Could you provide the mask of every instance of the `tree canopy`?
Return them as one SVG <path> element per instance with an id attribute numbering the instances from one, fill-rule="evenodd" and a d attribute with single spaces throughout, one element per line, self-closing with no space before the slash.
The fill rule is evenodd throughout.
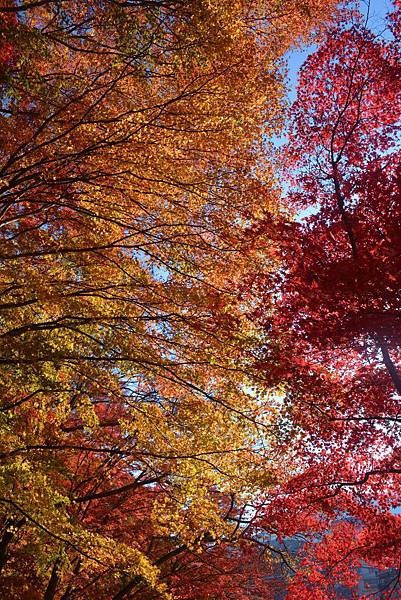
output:
<path id="1" fill-rule="evenodd" d="M 0 7 L 0 382 L 0 582 L 4 597 L 14 600 L 158 600 L 273 600 L 282 592 L 290 600 L 327 600 L 355 596 L 361 565 L 395 571 L 381 597 L 399 596 L 401 545 L 399 541 L 401 351 L 400 242 L 401 4 L 396 0 L 388 12 L 385 33 L 370 30 L 368 17 L 334 2 L 287 0 L 3 0 Z M 315 45 L 300 72 L 296 101 L 290 107 L 286 98 L 286 63 L 289 50 L 311 40 Z M 285 146 L 273 148 L 283 128 L 286 134 Z"/>
<path id="2" fill-rule="evenodd" d="M 358 581 L 358 567 L 369 564 L 382 569 L 395 568 L 394 578 L 382 597 L 399 597 L 400 553 L 398 534 L 400 519 L 400 401 L 401 395 L 400 354 L 400 130 L 401 104 L 400 3 L 388 15 L 387 36 L 379 36 L 360 20 L 331 27 L 326 39 L 306 61 L 300 75 L 297 99 L 294 105 L 287 146 L 282 152 L 283 174 L 291 181 L 287 197 L 290 208 L 304 218 L 283 222 L 281 247 L 284 264 L 274 283 L 280 291 L 273 318 L 258 308 L 254 316 L 266 330 L 272 340 L 260 365 L 271 385 L 280 385 L 282 402 L 277 429 L 288 454 L 288 465 L 294 472 L 261 509 L 261 527 L 281 535 L 305 535 L 305 545 L 289 589 L 288 598 L 340 598 L 339 584 L 352 589 Z M 252 285 L 268 297 L 270 276 L 260 275 Z"/>
<path id="3" fill-rule="evenodd" d="M 235 546 L 242 534 L 237 515 L 257 491 L 276 479 L 269 441 L 270 406 L 253 363 L 263 342 L 237 290 L 246 272 L 262 264 L 267 273 L 277 266 L 276 241 L 271 233 L 253 234 L 252 223 L 268 214 L 273 227 L 281 203 L 265 141 L 279 127 L 283 117 L 283 54 L 332 12 L 331 3 L 309 2 L 183 1 L 182 0 L 2 2 L 1 111 L 1 305 L 0 375 L 2 384 L 0 501 L 3 523 L 0 553 L 3 592 L 10 598 L 93 598 L 125 598 L 134 596 L 200 598 L 212 588 L 221 598 L 244 592 L 246 581 L 259 593 L 268 586 L 250 569 L 252 548 Z"/>

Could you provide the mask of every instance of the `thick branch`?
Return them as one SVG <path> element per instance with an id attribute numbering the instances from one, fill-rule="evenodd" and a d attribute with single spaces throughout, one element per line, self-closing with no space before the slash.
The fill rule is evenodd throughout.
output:
<path id="1" fill-rule="evenodd" d="M 124 486 L 101 492 L 90 494 L 76 498 L 74 502 L 82 502 L 99 499 L 112 496 L 136 489 L 138 487 L 152 483 L 158 482 L 165 476 L 160 476 L 141 480 L 136 480 L 133 482 Z"/>
<path id="2" fill-rule="evenodd" d="M 401 395 L 401 378 L 390 356 L 387 345 L 384 338 L 379 338 L 379 346 L 381 350 L 383 358 L 384 363 L 391 378 L 393 382 L 398 394 Z"/>
<path id="3" fill-rule="evenodd" d="M 16 532 L 23 526 L 25 522 L 25 518 L 22 518 L 18 520 L 13 519 L 9 519 L 6 524 L 5 530 L 2 537 L 0 541 L 0 573 L 7 562 L 8 556 L 8 547 L 10 543 L 14 537 Z"/>

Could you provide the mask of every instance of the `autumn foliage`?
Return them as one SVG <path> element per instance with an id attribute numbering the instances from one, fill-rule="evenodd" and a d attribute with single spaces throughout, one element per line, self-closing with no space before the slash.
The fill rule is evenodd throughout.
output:
<path id="1" fill-rule="evenodd" d="M 309 57 L 301 71 L 297 99 L 293 107 L 288 144 L 281 155 L 284 176 L 289 177 L 288 208 L 304 216 L 282 222 L 282 270 L 274 277 L 257 275 L 252 282 L 255 295 L 268 297 L 272 288 L 279 290 L 274 316 L 257 307 L 253 314 L 271 339 L 259 366 L 272 386 L 276 385 L 280 396 L 280 420 L 277 424 L 277 437 L 283 455 L 287 452 L 293 475 L 263 501 L 259 525 L 264 530 L 282 536 L 302 536 L 304 545 L 291 569 L 288 598 L 336 598 L 353 591 L 359 579 L 358 568 L 371 565 L 383 570 L 394 568 L 391 583 L 381 591 L 385 599 L 399 597 L 401 547 L 399 539 L 400 515 L 400 400 L 401 396 L 400 307 L 401 207 L 400 132 L 401 103 L 400 4 L 396 3 L 388 18 L 386 36 L 377 36 L 361 20 L 331 29 L 326 41 Z"/>
<path id="2" fill-rule="evenodd" d="M 0 561 L 2 594 L 9 599 L 142 598 L 264 598 L 272 589 L 257 540 L 243 536 L 254 494 L 271 486 L 280 468 L 268 442 L 274 412 L 255 361 L 265 343 L 257 325 L 248 315 L 252 305 L 238 292 L 247 273 L 259 269 L 271 274 L 279 265 L 277 230 L 281 201 L 264 142 L 283 122 L 282 58 L 286 50 L 331 16 L 333 5 L 315 0 L 304 2 L 137 0 L 38 1 L 12 2 L 1 3 L 1 110 L 0 315 L 1 445 L 0 497 L 1 517 Z M 271 224 L 261 233 L 252 227 L 267 216 Z"/>
<path id="3" fill-rule="evenodd" d="M 398 598 L 401 568 L 400 517 L 401 281 L 401 3 L 394 1 L 380 35 L 352 5 L 338 10 L 337 3 L 318 0 L 29 0 L 0 2 L 0 386 L 0 584 L 3 597 L 12 600 L 157 600 L 272 600 L 284 594 L 290 600 L 329 600 L 372 595 L 360 587 L 360 567 L 374 567 L 389 575 L 380 597 Z M 311 36 L 316 45 L 301 70 L 295 104 L 288 108 L 285 96 L 286 52 Z M 273 140 L 285 127 L 287 143 L 274 151 Z"/>

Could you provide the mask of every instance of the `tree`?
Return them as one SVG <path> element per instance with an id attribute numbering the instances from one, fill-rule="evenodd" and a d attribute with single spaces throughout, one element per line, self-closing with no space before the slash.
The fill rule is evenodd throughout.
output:
<path id="1" fill-rule="evenodd" d="M 400 274 L 400 119 L 401 113 L 399 24 L 401 4 L 397 3 L 389 17 L 393 35 L 377 36 L 361 22 L 334 28 L 302 69 L 285 159 L 286 173 L 292 175 L 288 202 L 293 211 L 305 211 L 302 220 L 289 220 L 282 228 L 284 266 L 276 277 L 256 277 L 247 292 L 269 297 L 273 288 L 279 295 L 275 312 L 263 311 L 263 304 L 255 309 L 254 318 L 263 324 L 269 336 L 264 356 L 258 366 L 272 386 L 276 385 L 280 396 L 277 402 L 282 420 L 278 422 L 281 449 L 287 448 L 289 466 L 294 476 L 267 499 L 259 525 L 271 533 L 278 532 L 282 536 L 303 535 L 307 542 L 300 553 L 289 590 L 289 598 L 336 598 L 336 583 L 352 588 L 357 580 L 357 568 L 363 563 L 396 570 L 388 598 L 398 589 L 401 552 L 398 534 L 400 516 L 393 511 L 400 506 L 400 426 L 399 405 L 401 393 Z"/>
<path id="2" fill-rule="evenodd" d="M 4 2 L 0 11 L 5 20 L 8 54 L 1 74 L 1 329 L 2 433 L 0 497 L 3 525 L 0 552 L 3 590 L 11 598 L 93 598 L 112 598 L 168 596 L 166 581 L 182 597 L 196 552 L 210 570 L 209 559 L 217 564 L 227 555 L 228 572 L 237 572 L 238 557 L 229 550 L 241 535 L 234 516 L 253 492 L 273 479 L 270 453 L 262 443 L 269 431 L 251 362 L 261 341 L 236 291 L 245 270 L 263 260 L 267 271 L 276 264 L 275 244 L 268 231 L 254 236 L 250 226 L 258 215 L 276 212 L 279 201 L 270 165 L 262 159 L 263 139 L 281 123 L 281 58 L 286 49 L 330 13 L 333 5 L 314 0 L 304 4 L 289 1 L 264 7 L 264 3 L 166 0 L 46 1 Z M 221 598 L 227 577 L 212 585 Z"/>

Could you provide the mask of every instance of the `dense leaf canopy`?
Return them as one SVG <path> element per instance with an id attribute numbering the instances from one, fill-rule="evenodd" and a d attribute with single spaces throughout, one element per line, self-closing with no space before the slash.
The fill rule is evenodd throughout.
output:
<path id="1" fill-rule="evenodd" d="M 401 568 L 400 519 L 401 273 L 401 3 L 394 1 L 382 31 L 369 29 L 369 15 L 322 0 L 6 0 L 0 4 L 0 383 L 0 579 L 3 596 L 12 600 L 157 600 L 274 600 L 285 588 L 288 600 L 325 600 L 372 595 L 357 590 L 361 567 L 371 566 L 391 573 L 381 597 L 398 598 Z M 296 102 L 289 108 L 285 96 L 285 64 L 288 51 L 308 39 L 316 43 L 300 72 Z M 283 147 L 273 148 L 284 125 L 288 136 Z"/>
<path id="2" fill-rule="evenodd" d="M 289 598 L 338 598 L 340 584 L 352 589 L 358 581 L 358 567 L 365 565 L 395 569 L 393 579 L 383 597 L 399 597 L 401 547 L 399 542 L 401 451 L 400 424 L 401 377 L 400 296 L 401 183 L 400 142 L 401 106 L 400 4 L 388 17 L 389 29 L 384 37 L 371 32 L 361 20 L 332 28 L 326 40 L 307 60 L 301 71 L 297 99 L 294 105 L 288 143 L 282 154 L 284 176 L 290 177 L 289 206 L 304 213 L 304 218 L 282 224 L 282 253 L 284 264 L 274 283 L 279 294 L 273 319 L 259 308 L 254 316 L 272 337 L 260 367 L 272 383 L 280 386 L 282 401 L 278 429 L 293 474 L 261 508 L 261 527 L 281 535 L 305 535 L 306 542 L 289 589 Z M 252 285 L 264 294 L 272 288 L 271 277 L 258 276 Z"/>
<path id="3" fill-rule="evenodd" d="M 252 233 L 252 224 L 268 214 L 272 229 L 281 205 L 270 161 L 265 156 L 265 141 L 282 123 L 282 60 L 284 52 L 330 15 L 332 5 L 315 0 L 304 2 L 142 0 L 28 1 L 1 4 L 1 184 L 0 317 L 1 441 L 0 503 L 3 532 L 0 545 L 3 593 L 9 598 L 94 598 L 122 599 L 130 596 L 200 598 L 215 592 L 222 598 L 245 593 L 246 584 L 259 595 L 268 585 L 255 575 L 249 546 L 233 548 L 243 532 L 237 516 L 256 491 L 272 484 L 275 468 L 269 441 L 270 405 L 254 363 L 264 338 L 247 314 L 248 307 L 237 291 L 245 273 L 260 266 L 268 273 L 277 267 L 277 241 L 267 228 L 262 236 Z"/>

